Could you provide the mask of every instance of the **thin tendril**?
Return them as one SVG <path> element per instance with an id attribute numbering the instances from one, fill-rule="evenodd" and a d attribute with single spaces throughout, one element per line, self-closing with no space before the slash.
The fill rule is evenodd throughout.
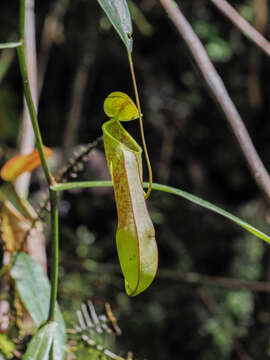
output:
<path id="1" fill-rule="evenodd" d="M 138 108 L 139 116 L 139 120 L 141 137 L 145 156 L 148 170 L 149 180 L 149 185 L 145 198 L 146 199 L 148 198 L 151 192 L 153 179 L 152 174 L 151 164 L 149 158 L 146 144 L 145 139 L 143 125 L 142 115 L 140 103 L 137 86 L 135 74 L 131 53 L 127 50 L 130 68 L 135 95 L 137 108 Z"/>

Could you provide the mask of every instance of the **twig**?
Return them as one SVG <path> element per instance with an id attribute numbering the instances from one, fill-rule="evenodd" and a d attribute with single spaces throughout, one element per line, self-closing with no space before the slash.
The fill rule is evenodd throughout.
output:
<path id="1" fill-rule="evenodd" d="M 249 166 L 251 173 L 258 185 L 265 194 L 269 202 L 270 199 L 270 179 L 269 175 L 256 151 L 248 132 L 239 114 L 226 89 L 222 80 L 216 71 L 199 39 L 183 15 L 176 3 L 172 0 L 160 0 L 160 2 L 170 17 L 184 41 L 199 69 L 213 97 L 216 101 L 225 116 L 233 131 L 239 144 L 243 154 Z"/>
<path id="2" fill-rule="evenodd" d="M 200 274 L 196 272 L 183 272 L 161 269 L 157 272 L 157 278 L 165 280 L 184 282 L 191 285 L 198 286 L 203 285 L 209 287 L 218 287 L 222 288 L 239 290 L 240 289 L 245 289 L 249 290 L 253 292 L 263 292 L 270 293 L 270 286 L 269 282 L 264 281 L 260 281 L 246 280 L 234 278 L 224 277 L 214 277 Z M 97 263 L 97 267 L 95 271 L 99 273 L 105 271 L 109 273 L 121 274 L 121 270 L 119 265 L 107 263 Z M 84 270 L 84 265 L 75 263 L 77 268 L 79 266 L 80 271 Z M 71 262 L 69 265 L 70 266 L 74 265 Z"/>
<path id="3" fill-rule="evenodd" d="M 259 32 L 242 17 L 226 0 L 209 0 L 236 26 L 236 27 L 242 31 L 245 36 L 246 36 L 252 41 L 264 52 L 270 57 L 270 42 Z"/>
<path id="4" fill-rule="evenodd" d="M 77 154 L 75 154 L 75 158 L 69 161 L 68 164 L 58 171 L 57 175 L 56 176 L 56 181 L 59 182 L 65 181 L 67 180 L 69 176 L 74 177 L 73 173 L 75 175 L 77 171 L 77 167 L 81 167 L 80 166 L 79 164 L 84 163 L 89 160 L 89 155 L 91 151 L 101 144 L 102 144 L 103 138 L 102 136 L 98 138 L 95 141 L 90 143 L 84 147 L 82 147 L 81 151 Z"/>
<path id="5" fill-rule="evenodd" d="M 258 281 L 241 279 L 237 278 L 221 277 L 203 275 L 197 272 L 182 272 L 170 270 L 160 269 L 157 274 L 157 278 L 162 280 L 187 283 L 187 284 L 195 286 L 216 287 L 220 288 L 240 290 L 244 289 L 249 290 L 253 292 L 261 292 L 270 293 L 270 283 L 266 281 Z M 107 263 L 100 263 L 100 262 L 96 264 L 97 266 L 94 271 L 98 273 L 104 272 L 108 273 L 117 274 L 121 274 L 121 269 L 119 265 Z M 83 263 L 79 264 L 77 263 L 73 265 L 71 261 L 68 266 L 76 266 L 80 271 L 84 271 L 84 267 Z"/>
<path id="6" fill-rule="evenodd" d="M 202 285 L 210 287 L 217 287 L 233 289 L 239 290 L 240 289 L 247 289 L 251 291 L 262 292 L 270 292 L 270 286 L 269 282 L 257 281 L 248 280 L 231 278 L 225 277 L 219 277 L 203 275 L 194 272 L 180 273 L 172 271 L 160 270 L 157 276 L 163 279 L 175 281 L 182 281 L 191 284 L 198 285 Z"/>

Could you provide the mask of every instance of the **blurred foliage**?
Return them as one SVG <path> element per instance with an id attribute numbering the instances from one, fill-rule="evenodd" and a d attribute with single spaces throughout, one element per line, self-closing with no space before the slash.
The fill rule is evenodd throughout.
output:
<path id="1" fill-rule="evenodd" d="M 16 134 L 18 134 L 19 127 L 18 114 L 16 110 L 16 93 L 12 90 L 8 88 L 4 87 L 0 89 L 0 139 L 1 143 L 10 143 L 12 139 L 14 144 L 16 138 Z"/>
<path id="2" fill-rule="evenodd" d="M 230 60 L 232 56 L 232 50 L 229 42 L 223 40 L 219 33 L 217 25 L 213 25 L 203 21 L 199 21 L 194 24 L 194 29 L 197 34 L 201 40 L 205 41 L 205 47 L 208 54 L 210 58 L 213 62 L 226 62 Z"/>
<path id="3" fill-rule="evenodd" d="M 66 191 L 61 200 L 61 254 L 59 302 L 68 328 L 71 329 L 76 321 L 76 312 L 87 299 L 92 298 L 98 313 L 102 312 L 106 301 L 110 302 L 124 334 L 115 341 L 115 353 L 122 355 L 132 350 L 135 359 L 165 359 L 234 360 L 248 357 L 264 360 L 269 357 L 270 310 L 269 294 L 247 290 L 192 285 L 183 281 L 158 277 L 147 292 L 135 298 L 125 296 L 115 248 L 116 211 L 111 190 Z M 143 108 L 146 136 L 155 180 L 176 186 L 209 200 L 243 218 L 263 231 L 269 233 L 269 206 L 258 189 L 247 168 L 237 144 L 218 109 L 209 96 L 200 77 L 175 29 L 159 4 L 150 0 L 130 1 L 134 25 L 134 59 Z M 91 59 L 76 138 L 81 145 L 90 142 L 101 135 L 101 126 L 105 119 L 102 107 L 105 97 L 112 91 L 122 91 L 134 96 L 124 48 L 95 1 L 72 0 L 62 21 L 63 41 L 52 46 L 40 101 L 39 120 L 45 144 L 55 149 L 57 154 L 56 164 L 63 165 L 61 149 L 65 142 L 64 132 L 71 107 L 75 75 L 86 48 Z M 182 200 L 165 194 L 153 193 L 148 203 L 155 227 L 160 256 L 160 268 L 182 272 L 197 272 L 201 274 L 261 281 L 269 279 L 270 249 L 262 241 L 241 231 L 229 222 Z M 262 55 L 259 79 L 262 92 L 262 107 L 254 110 L 248 100 L 247 87 L 252 45 L 206 0 L 183 0 L 180 6 L 202 41 L 229 91 L 246 124 L 260 155 L 267 166 L 270 157 L 269 100 L 269 59 Z M 17 64 L 14 57 L 1 80 L 0 89 L 0 151 L 0 161 L 3 163 L 9 152 L 15 152 L 21 118 L 22 96 Z M 2 0 L 0 4 L 0 41 L 16 39 L 18 3 Z M 107 174 L 102 152 L 96 157 L 92 157 L 79 179 L 96 179 Z M 51 0 L 36 2 L 37 42 L 39 51 L 44 19 L 55 3 Z M 101 354 L 80 341 L 75 343 L 76 359 L 95 359 Z M 255 16 L 250 1 L 230 1 L 251 24 Z M 41 198 L 39 172 L 33 176 L 30 201 L 37 207 Z M 126 124 L 127 129 L 139 140 L 136 124 Z M 265 36 L 269 38 L 270 30 L 269 24 Z"/>
<path id="4" fill-rule="evenodd" d="M 15 346 L 11 340 L 9 340 L 7 336 L 3 334 L 0 334 L 0 353 L 2 353 L 7 359 L 11 359 L 13 357 L 13 353 L 15 349 Z"/>
<path id="5" fill-rule="evenodd" d="M 254 18 L 254 12 L 253 8 L 251 4 L 250 5 L 246 4 L 247 5 L 242 5 L 238 10 L 241 16 L 246 20 L 251 23 L 253 22 Z"/>

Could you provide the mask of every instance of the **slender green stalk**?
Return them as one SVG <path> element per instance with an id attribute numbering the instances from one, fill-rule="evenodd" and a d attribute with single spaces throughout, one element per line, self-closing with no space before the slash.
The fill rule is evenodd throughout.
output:
<path id="1" fill-rule="evenodd" d="M 54 349 L 53 348 L 54 342 L 52 342 L 52 344 L 49 355 L 49 360 L 54 360 Z"/>
<path id="2" fill-rule="evenodd" d="M 22 41 L 24 41 L 25 25 L 25 19 L 26 5 L 26 1 L 24 0 L 20 0 L 20 11 L 19 28 L 20 36 Z"/>
<path id="3" fill-rule="evenodd" d="M 56 192 L 68 190 L 81 188 L 102 187 L 111 187 L 113 186 L 112 181 L 108 181 L 107 180 L 103 181 L 88 181 L 76 182 L 58 183 L 52 186 L 51 185 L 51 190 L 55 191 Z"/>
<path id="4" fill-rule="evenodd" d="M 51 206 L 52 207 L 51 212 L 51 225 L 53 238 L 51 252 L 52 252 L 51 257 L 51 287 L 50 306 L 49 310 L 48 321 L 54 321 L 55 309 L 57 295 L 58 285 L 58 276 L 59 254 L 59 228 L 58 217 L 59 219 L 58 212 L 58 194 L 54 191 L 50 190 Z"/>
<path id="5" fill-rule="evenodd" d="M 142 115 L 140 103 L 137 86 L 135 74 L 131 53 L 127 50 L 128 57 L 129 63 L 132 79 L 135 95 L 137 108 L 138 108 L 140 129 L 143 147 L 144 152 L 147 164 L 149 179 L 149 185 L 145 198 L 146 199 L 148 198 L 151 192 L 152 186 L 152 181 L 153 181 L 151 164 L 150 162 L 146 144 L 144 133 Z"/>
<path id="6" fill-rule="evenodd" d="M 0 43 L 0 50 L 3 49 L 7 49 L 16 48 L 22 45 L 22 42 L 20 41 L 16 42 L 14 42 Z"/>
<path id="7" fill-rule="evenodd" d="M 237 224 L 249 232 L 268 243 L 270 243 L 270 237 L 261 231 L 249 224 L 245 221 L 222 209 L 215 205 L 196 196 L 182 190 L 169 186 L 160 184 L 152 183 L 152 189 L 156 190 L 169 193 L 183 198 L 195 204 L 207 209 L 220 215 L 228 219 Z M 56 184 L 50 188 L 55 191 L 59 191 L 68 190 L 76 188 L 102 187 L 107 187 L 112 186 L 112 181 L 84 181 L 86 182 L 63 183 Z M 142 184 L 146 188 L 150 185 L 146 182 Z"/>
<path id="8" fill-rule="evenodd" d="M 17 48 L 20 70 L 23 82 L 24 94 L 28 108 L 36 140 L 36 144 L 39 154 L 41 160 L 41 164 L 49 187 L 56 183 L 49 169 L 43 150 L 43 143 L 39 127 L 36 110 L 34 104 L 29 83 L 27 67 L 24 44 L 25 20 L 25 8 L 26 10 L 25 0 L 20 0 L 20 25 L 19 27 L 21 39 L 21 45 Z M 57 192 L 50 190 L 51 218 L 51 224 L 53 237 L 52 244 L 52 249 L 51 284 L 50 305 L 48 317 L 48 321 L 53 321 L 54 319 L 58 285 L 58 273 L 59 251 L 59 241 L 58 218 L 58 203 Z"/>
<path id="9" fill-rule="evenodd" d="M 36 144 L 39 154 L 44 173 L 46 177 L 49 186 L 54 184 L 54 180 L 51 174 L 44 154 L 43 147 L 43 143 L 41 135 L 37 118 L 37 115 L 33 100 L 29 83 L 27 67 L 25 54 L 24 43 L 24 36 L 25 14 L 25 0 L 21 0 L 20 5 L 21 3 L 20 12 L 20 26 L 21 46 L 17 47 L 20 70 L 23 82 L 24 94 L 27 104 L 32 124 L 36 139 Z"/>

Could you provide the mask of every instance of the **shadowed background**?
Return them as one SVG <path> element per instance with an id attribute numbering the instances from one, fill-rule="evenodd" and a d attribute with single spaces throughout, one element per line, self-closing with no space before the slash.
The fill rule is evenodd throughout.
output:
<path id="1" fill-rule="evenodd" d="M 209 281 L 194 283 L 186 274 L 192 272 L 213 277 L 224 277 L 251 280 L 268 281 L 270 268 L 269 248 L 266 244 L 236 227 L 226 220 L 182 200 L 163 193 L 153 192 L 148 204 L 155 227 L 159 249 L 160 275 L 146 292 L 135 298 L 129 298 L 125 295 L 115 247 L 116 211 L 112 190 L 67 191 L 61 200 L 60 250 L 60 303 L 69 327 L 76 318 L 76 311 L 86 299 L 91 298 L 100 310 L 108 300 L 118 316 L 123 335 L 117 339 L 116 348 L 120 355 L 132 350 L 135 359 L 264 359 L 268 359 L 270 321 L 269 312 L 270 302 L 269 294 L 225 285 L 221 282 L 216 287 Z M 134 27 L 134 60 L 144 119 L 146 139 L 153 170 L 154 181 L 178 187 L 202 197 L 223 207 L 269 234 L 269 219 L 268 205 L 251 176 L 238 145 L 217 106 L 209 95 L 199 74 L 183 43 L 163 9 L 156 0 L 129 1 Z M 101 135 L 101 125 L 106 119 L 103 109 L 104 98 L 112 91 L 123 91 L 134 97 L 127 59 L 123 46 L 96 1 L 78 1 L 59 0 L 35 3 L 38 64 L 40 85 L 39 120 L 45 144 L 56 151 L 52 166 L 60 167 L 79 145 L 91 142 Z M 227 88 L 246 125 L 265 166 L 269 168 L 270 149 L 269 140 L 269 78 L 270 60 L 258 50 L 207 0 L 184 1 L 178 4 L 201 40 Z M 0 148 L 1 164 L 17 150 L 23 106 L 21 83 L 15 51 L 8 50 L 0 53 Z M 0 41 L 16 41 L 18 10 L 18 3 L 2 0 L 0 6 Z M 269 38 L 270 25 L 264 22 L 265 8 L 256 1 L 230 1 L 241 14 Z M 101 146 L 91 156 L 78 178 L 82 180 L 109 178 Z M 30 200 L 38 206 L 43 177 L 37 171 L 31 179 Z M 132 122 L 124 125 L 139 140 L 138 123 Z"/>

